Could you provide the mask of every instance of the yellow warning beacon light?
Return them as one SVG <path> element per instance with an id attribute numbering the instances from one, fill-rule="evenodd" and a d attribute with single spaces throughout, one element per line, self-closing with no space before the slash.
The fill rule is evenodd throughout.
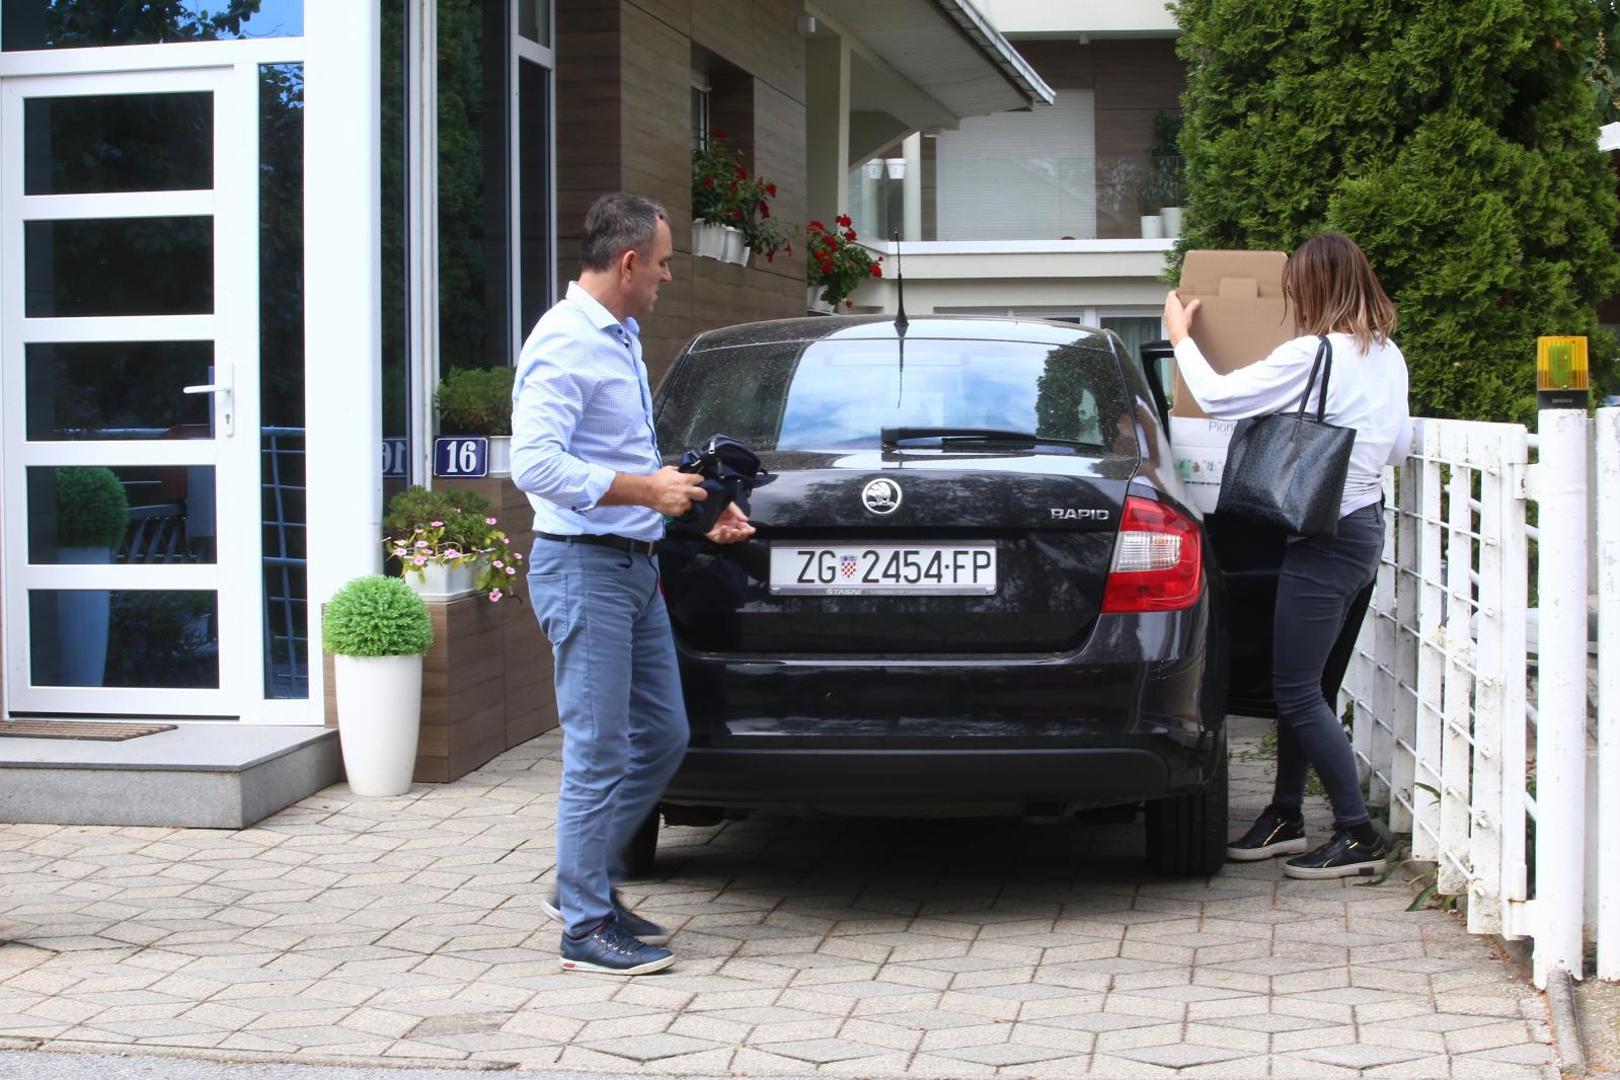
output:
<path id="1" fill-rule="evenodd" d="M 1537 391 L 1577 390 L 1582 391 L 1588 390 L 1588 363 L 1587 338 L 1583 336 L 1545 336 L 1537 338 Z"/>

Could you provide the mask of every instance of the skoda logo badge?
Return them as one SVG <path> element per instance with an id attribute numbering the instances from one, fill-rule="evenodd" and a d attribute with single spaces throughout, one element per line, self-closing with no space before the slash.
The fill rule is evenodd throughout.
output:
<path id="1" fill-rule="evenodd" d="M 881 478 L 870 481 L 863 489 L 861 496 L 864 506 L 873 513 L 883 515 L 889 514 L 896 510 L 901 503 L 902 491 L 896 483 L 886 478 Z"/>

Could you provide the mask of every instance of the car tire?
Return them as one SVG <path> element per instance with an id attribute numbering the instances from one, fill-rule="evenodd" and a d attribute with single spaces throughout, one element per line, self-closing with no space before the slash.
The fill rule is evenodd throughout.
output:
<path id="1" fill-rule="evenodd" d="M 1226 736 L 1224 726 L 1217 739 L 1217 759 L 1214 772 L 1202 789 L 1190 794 L 1149 802 L 1146 807 L 1146 842 L 1148 859 L 1153 869 L 1160 874 L 1182 877 L 1208 877 L 1218 873 L 1225 863 L 1228 825 L 1228 769 Z"/>
<path id="2" fill-rule="evenodd" d="M 655 861 L 661 821 L 660 812 L 656 807 L 642 824 L 624 850 L 623 855 L 626 872 L 632 878 L 648 876 L 652 871 Z"/>

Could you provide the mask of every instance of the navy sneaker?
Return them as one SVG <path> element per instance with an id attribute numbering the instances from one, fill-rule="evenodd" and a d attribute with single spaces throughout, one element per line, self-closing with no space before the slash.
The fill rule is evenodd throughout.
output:
<path id="1" fill-rule="evenodd" d="M 1300 854 L 1308 850 L 1302 819 L 1290 819 L 1282 816 L 1268 806 L 1251 827 L 1241 838 L 1231 841 L 1225 852 L 1229 861 L 1255 861 L 1286 854 Z"/>
<path id="2" fill-rule="evenodd" d="M 620 926 L 633 937 L 646 941 L 667 939 L 670 933 L 662 926 L 631 911 L 623 902 L 618 890 L 614 889 L 611 895 L 615 917 Z M 559 906 L 557 896 L 555 891 L 541 902 L 542 908 L 551 919 L 566 925 Z"/>
<path id="3" fill-rule="evenodd" d="M 1289 877 L 1308 880 L 1358 876 L 1370 877 L 1385 873 L 1390 846 L 1388 839 L 1380 834 L 1376 843 L 1369 844 L 1358 841 L 1348 831 L 1338 830 L 1328 842 L 1308 853 L 1289 860 L 1284 865 L 1284 873 Z"/>
<path id="4" fill-rule="evenodd" d="M 674 963 L 674 956 L 669 950 L 644 943 L 628 933 L 612 919 L 601 924 L 583 939 L 562 934 L 559 960 L 562 970 L 626 976 L 642 975 L 662 970 Z"/>

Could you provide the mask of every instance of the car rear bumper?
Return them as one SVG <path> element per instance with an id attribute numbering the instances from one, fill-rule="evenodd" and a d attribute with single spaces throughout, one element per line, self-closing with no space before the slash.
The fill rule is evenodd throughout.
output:
<path id="1" fill-rule="evenodd" d="M 1026 813 L 1037 807 L 1054 813 L 1125 804 L 1196 789 L 1206 781 L 1213 767 L 1211 748 L 1220 742 L 1210 734 L 1190 744 L 1168 736 L 1146 740 L 1139 746 L 951 749 L 915 748 L 856 749 L 711 747 L 690 749 L 664 801 L 681 805 L 883 813 Z"/>

